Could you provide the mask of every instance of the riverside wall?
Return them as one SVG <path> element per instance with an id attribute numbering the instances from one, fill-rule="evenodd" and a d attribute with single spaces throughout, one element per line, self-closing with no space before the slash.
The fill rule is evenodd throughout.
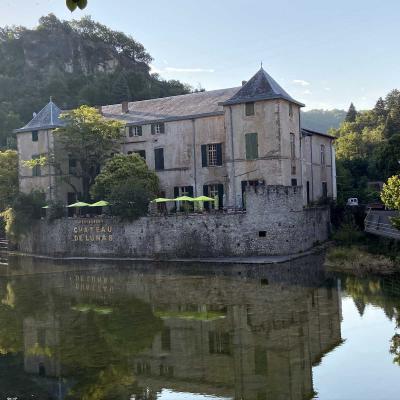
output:
<path id="1" fill-rule="evenodd" d="M 118 257 L 162 259 L 278 255 L 294 254 L 310 249 L 316 244 L 328 240 L 330 229 L 329 207 L 302 207 L 302 187 L 266 186 L 248 190 L 246 194 L 247 211 L 239 213 L 225 213 L 181 214 L 162 216 L 147 216 L 132 222 L 123 222 L 115 218 L 106 217 L 86 218 L 66 218 L 50 222 L 46 219 L 36 222 L 19 241 L 18 250 L 23 253 L 56 257 Z"/>

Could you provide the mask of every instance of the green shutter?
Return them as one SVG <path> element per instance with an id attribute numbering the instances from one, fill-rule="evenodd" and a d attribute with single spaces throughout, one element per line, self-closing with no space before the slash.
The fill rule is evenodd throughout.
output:
<path id="1" fill-rule="evenodd" d="M 202 164 L 202 167 L 207 167 L 207 145 L 201 145 Z"/>
<path id="2" fill-rule="evenodd" d="M 222 165 L 222 145 L 223 144 L 219 143 L 216 145 L 217 151 L 217 165 L 220 166 Z"/>
<path id="3" fill-rule="evenodd" d="M 252 160 L 258 158 L 258 134 L 256 133 L 249 133 L 245 135 L 246 147 L 246 159 L 248 160 Z"/>

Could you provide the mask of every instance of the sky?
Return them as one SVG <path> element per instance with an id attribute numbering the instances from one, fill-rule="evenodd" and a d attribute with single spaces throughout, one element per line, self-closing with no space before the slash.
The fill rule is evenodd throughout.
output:
<path id="1" fill-rule="evenodd" d="M 41 16 L 52 12 L 61 19 L 70 19 L 88 15 L 115 30 L 119 30 L 131 35 L 144 46 L 154 59 L 152 69 L 166 79 L 176 79 L 207 90 L 239 86 L 243 80 L 248 80 L 260 67 L 261 61 L 265 70 L 295 99 L 306 104 L 307 109 L 318 108 L 330 109 L 334 108 L 347 109 L 351 101 L 360 109 L 372 108 L 379 97 L 400 86 L 400 45 L 398 29 L 398 20 L 400 13 L 400 0 L 373 1 L 369 0 L 337 0 L 333 2 L 310 0 L 297 1 L 291 0 L 151 0 L 147 1 L 131 0 L 88 0 L 88 7 L 83 11 L 68 12 L 64 0 L 0 0 L 0 26 L 13 25 L 35 26 Z"/>

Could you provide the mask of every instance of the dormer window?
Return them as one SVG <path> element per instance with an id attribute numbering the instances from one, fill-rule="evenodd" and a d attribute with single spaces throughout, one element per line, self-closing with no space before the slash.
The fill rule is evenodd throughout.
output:
<path id="1" fill-rule="evenodd" d="M 253 116 L 255 113 L 255 103 L 253 102 L 249 102 L 245 103 L 245 115 L 248 116 Z"/>
<path id="2" fill-rule="evenodd" d="M 151 124 L 151 131 L 153 135 L 156 134 L 161 134 L 165 133 L 165 125 L 166 124 L 162 123 Z"/>
<path id="3" fill-rule="evenodd" d="M 32 131 L 32 142 L 37 142 L 38 140 L 38 131 Z"/>
<path id="4" fill-rule="evenodd" d="M 128 130 L 129 132 L 129 137 L 133 137 L 142 136 L 142 126 L 129 126 Z"/>

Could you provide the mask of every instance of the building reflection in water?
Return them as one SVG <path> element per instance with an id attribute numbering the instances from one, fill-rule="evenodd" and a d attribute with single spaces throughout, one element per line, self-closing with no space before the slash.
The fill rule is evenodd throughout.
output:
<path id="1" fill-rule="evenodd" d="M 111 392 L 115 399 L 158 399 L 166 391 L 204 394 L 221 398 L 253 400 L 265 399 L 300 400 L 313 398 L 312 366 L 318 363 L 325 354 L 341 343 L 341 317 L 339 285 L 337 280 L 325 277 L 320 256 L 314 256 L 286 264 L 259 267 L 221 266 L 122 265 L 113 267 L 102 265 L 54 265 L 29 259 L 15 260 L 1 281 L 3 308 L 14 298 L 13 310 L 21 317 L 23 365 L 19 374 L 27 374 L 37 389 L 27 388 L 26 395 L 35 390 L 47 393 L 48 398 L 78 398 L 99 399 Z M 30 308 L 24 303 L 24 298 L 29 303 L 30 295 L 37 295 Z M 13 349 L 5 358 L 19 353 Z"/>

